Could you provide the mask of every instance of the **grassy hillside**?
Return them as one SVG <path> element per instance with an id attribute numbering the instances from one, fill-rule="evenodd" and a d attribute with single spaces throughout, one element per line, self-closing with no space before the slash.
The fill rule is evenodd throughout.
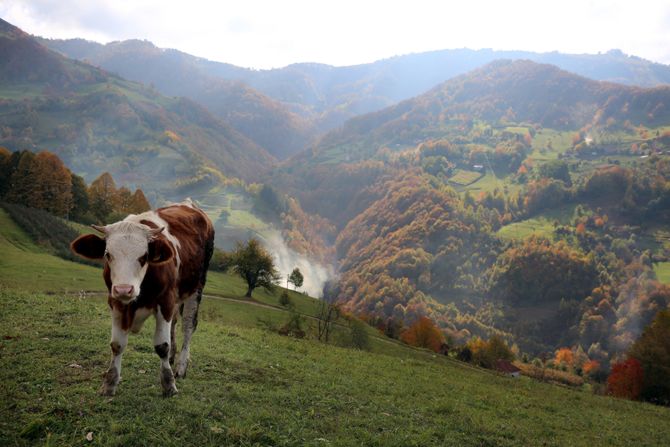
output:
<path id="1" fill-rule="evenodd" d="M 107 399 L 96 394 L 108 357 L 109 317 L 105 296 L 73 293 L 82 288 L 101 289 L 100 269 L 74 264 L 42 253 L 4 213 L 0 213 L 0 248 L 5 255 L 0 266 L 0 301 L 4 305 L 0 321 L 0 354 L 11 361 L 11 368 L 0 369 L 0 393 L 5 403 L 0 409 L 0 442 L 4 445 L 81 445 L 90 432 L 93 445 L 183 444 L 214 445 L 537 445 L 664 445 L 670 440 L 669 409 L 603 397 L 525 379 L 513 380 L 420 350 L 411 349 L 375 335 L 369 353 L 319 343 L 313 339 L 299 340 L 283 337 L 258 327 L 284 323 L 289 314 L 276 306 L 276 295 L 255 291 L 253 303 L 239 299 L 244 290 L 240 280 L 229 275 L 211 274 L 192 348 L 192 366 L 187 379 L 178 383 L 180 394 L 168 402 L 159 396 L 158 362 L 151 346 L 152 322 L 137 336 L 132 337 L 124 358 L 123 380 L 116 398 Z M 298 310 L 308 315 L 314 312 L 316 300 L 293 293 Z M 339 326 L 335 344 L 343 338 L 346 329 Z M 38 290 L 60 291 L 47 295 Z M 307 316 L 306 327 L 315 323 Z M 75 287 L 69 278 L 78 278 Z"/>
<path id="2" fill-rule="evenodd" d="M 590 395 L 525 379 L 513 380 L 430 355 L 412 359 L 326 346 L 314 341 L 288 339 L 226 319 L 232 312 L 211 300 L 204 301 L 202 319 L 192 345 L 192 366 L 187 379 L 178 383 L 180 394 L 169 402 L 159 397 L 156 355 L 152 352 L 150 327 L 131 339 L 124 361 L 123 379 L 118 396 L 108 400 L 95 394 L 108 357 L 108 315 L 104 300 L 34 294 L 4 289 L 0 293 L 4 308 L 0 323 L 3 328 L 2 357 L 12 358 L 12 368 L 0 370 L 2 394 L 9 405 L 0 409 L 0 439 L 3 444 L 30 445 L 80 445 L 91 431 L 94 445 L 162 444 L 237 445 L 532 445 L 664 445 L 670 440 L 669 409 Z"/>

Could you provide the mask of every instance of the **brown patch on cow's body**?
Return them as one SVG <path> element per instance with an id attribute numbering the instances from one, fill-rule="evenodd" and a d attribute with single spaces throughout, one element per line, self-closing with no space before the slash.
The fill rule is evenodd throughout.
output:
<path id="1" fill-rule="evenodd" d="M 177 258 L 173 257 L 170 261 L 162 263 L 150 263 L 146 274 L 141 284 L 139 296 L 127 305 L 109 296 L 108 300 L 109 306 L 121 315 L 121 327 L 125 330 L 131 329 L 137 308 L 157 309 L 158 305 L 165 320 L 171 321 L 178 306 L 188 297 L 204 288 L 209 260 L 213 250 L 214 230 L 210 220 L 202 210 L 182 205 L 174 205 L 156 210 L 157 215 L 169 225 L 167 229 L 179 242 L 179 248 L 173 246 L 164 234 L 160 233 L 156 238 L 161 243 L 168 244 L 173 251 L 179 254 L 181 264 L 177 273 Z M 106 261 L 103 274 L 107 289 L 111 291 L 111 273 Z M 144 219 L 139 222 L 152 228 L 158 227 L 154 222 Z"/>

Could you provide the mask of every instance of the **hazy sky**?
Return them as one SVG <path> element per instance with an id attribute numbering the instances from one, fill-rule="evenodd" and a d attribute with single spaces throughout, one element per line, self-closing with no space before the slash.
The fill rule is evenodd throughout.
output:
<path id="1" fill-rule="evenodd" d="M 604 52 L 613 48 L 658 62 L 670 64 L 670 0 L 611 1 L 565 0 L 430 1 L 426 0 L 395 1 L 357 0 L 320 1 L 276 0 L 272 1 L 250 0 L 225 1 L 109 0 L 0 0 L 0 17 L 35 35 L 56 38 L 80 37 L 101 42 L 133 38 L 146 39 L 161 47 L 178 49 L 205 58 L 256 68 L 280 67 L 296 62 L 318 62 L 336 65 L 351 65 L 407 53 L 449 48 L 483 48 L 581 53 Z"/>

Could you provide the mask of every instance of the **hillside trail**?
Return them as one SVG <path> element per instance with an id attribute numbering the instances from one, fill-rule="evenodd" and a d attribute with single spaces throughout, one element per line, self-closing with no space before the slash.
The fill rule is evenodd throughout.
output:
<path id="1" fill-rule="evenodd" d="M 243 304 L 263 308 L 270 309 L 281 312 L 288 312 L 285 308 L 259 302 L 252 298 L 250 299 L 208 294 L 203 294 L 203 298 L 216 300 Z M 83 297 L 90 296 L 104 296 L 108 293 L 100 291 L 82 291 L 78 294 Z M 398 345 L 400 343 L 387 339 L 389 338 L 372 335 L 372 337 L 382 342 L 394 345 Z M 308 319 L 315 321 L 320 320 L 316 316 L 298 312 L 299 315 Z M 349 328 L 346 325 L 335 322 L 333 324 L 341 328 Z M 50 295 L 54 295 L 58 293 L 53 291 L 45 291 L 44 293 Z"/>

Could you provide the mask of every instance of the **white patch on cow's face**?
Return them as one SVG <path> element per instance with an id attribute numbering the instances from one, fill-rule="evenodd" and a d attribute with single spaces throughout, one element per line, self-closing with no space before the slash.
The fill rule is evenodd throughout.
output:
<path id="1" fill-rule="evenodd" d="M 136 298 L 141 292 L 140 287 L 148 268 L 148 247 L 151 236 L 151 229 L 144 225 L 125 222 L 119 222 L 105 227 L 106 238 L 106 246 L 105 259 L 109 266 L 112 285 L 110 292 L 113 298 L 126 303 Z"/>

